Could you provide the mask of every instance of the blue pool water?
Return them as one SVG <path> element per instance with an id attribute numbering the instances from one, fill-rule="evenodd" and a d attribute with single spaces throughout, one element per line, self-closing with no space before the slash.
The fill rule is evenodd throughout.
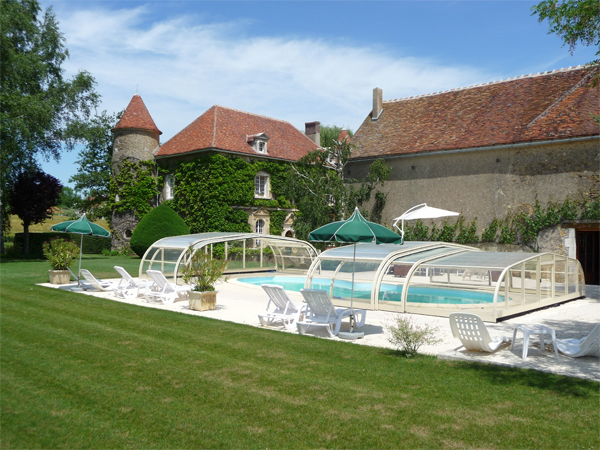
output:
<path id="1" fill-rule="evenodd" d="M 493 293 L 431 287 L 409 287 L 407 302 L 420 303 L 445 304 L 462 304 L 493 303 Z M 303 277 L 270 275 L 272 276 L 257 276 L 238 278 L 238 281 L 255 285 L 270 284 L 280 285 L 286 290 L 298 292 L 304 288 L 305 278 Z M 382 284 L 379 294 L 379 300 L 392 301 L 401 301 L 402 285 Z M 343 280 L 337 280 L 334 286 L 333 296 L 340 298 L 349 298 L 351 294 L 351 282 Z M 354 286 L 354 298 L 370 300 L 372 284 L 356 282 Z M 331 280 L 322 278 L 313 278 L 311 289 L 321 289 L 329 291 Z M 499 295 L 498 302 L 504 301 L 503 297 Z"/>

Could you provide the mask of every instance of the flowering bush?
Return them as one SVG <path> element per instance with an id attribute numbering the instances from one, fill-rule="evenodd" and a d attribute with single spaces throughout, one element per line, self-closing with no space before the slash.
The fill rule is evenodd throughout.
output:
<path id="1" fill-rule="evenodd" d="M 442 340 L 435 336 L 439 329 L 428 325 L 421 326 L 414 324 L 411 317 L 398 315 L 394 320 L 394 323 L 385 325 L 385 329 L 388 334 L 387 338 L 390 343 L 400 350 L 405 352 L 406 356 L 410 357 L 415 355 L 420 347 L 425 344 L 430 345 L 434 345 Z"/>
<path id="2" fill-rule="evenodd" d="M 54 270 L 67 270 L 71 263 L 77 256 L 79 252 L 79 247 L 74 242 L 66 240 L 62 238 L 55 238 L 48 242 L 43 242 L 43 253 Z"/>
<path id="3" fill-rule="evenodd" d="M 185 283 L 192 285 L 192 290 L 201 292 L 208 291 L 215 291 L 214 284 L 222 275 L 227 265 L 228 261 L 213 258 L 202 250 L 196 251 L 191 245 L 188 250 L 192 255 L 187 265 L 182 268 L 182 276 Z"/>

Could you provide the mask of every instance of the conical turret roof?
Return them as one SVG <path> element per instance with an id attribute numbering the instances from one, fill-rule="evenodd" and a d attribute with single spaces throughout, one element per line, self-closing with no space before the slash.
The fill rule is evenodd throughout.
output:
<path id="1" fill-rule="evenodd" d="M 122 129 L 138 129 L 148 131 L 156 132 L 161 135 L 162 133 L 155 124 L 142 99 L 140 95 L 136 93 L 131 100 L 124 113 L 119 121 L 113 130 Z"/>

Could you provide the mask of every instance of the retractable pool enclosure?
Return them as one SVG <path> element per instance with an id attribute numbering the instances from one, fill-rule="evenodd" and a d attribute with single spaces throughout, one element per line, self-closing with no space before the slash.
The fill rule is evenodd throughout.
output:
<path id="1" fill-rule="evenodd" d="M 182 264 L 186 264 L 191 256 L 189 249 L 191 245 L 197 251 L 203 251 L 210 254 L 215 258 L 229 260 L 225 273 L 231 273 L 265 271 L 300 271 L 304 274 L 316 256 L 316 251 L 311 244 L 294 238 L 253 233 L 227 232 L 213 232 L 169 237 L 158 240 L 143 255 L 139 270 L 139 276 L 143 276 L 148 269 L 160 270 L 175 283 L 179 277 L 179 269 Z"/>
<path id="2" fill-rule="evenodd" d="M 402 245 L 388 244 L 358 244 L 356 248 L 356 259 L 354 293 L 354 306 L 358 308 L 445 316 L 457 311 L 475 312 L 488 322 L 508 316 L 581 297 L 585 294 L 584 276 L 580 263 L 575 259 L 548 253 L 487 252 L 463 245 L 439 242 L 406 242 Z M 328 290 L 335 304 L 339 306 L 349 306 L 353 256 L 353 246 L 345 246 L 328 250 L 318 255 L 309 269 L 306 278 L 305 287 L 309 288 L 313 286 Z"/>

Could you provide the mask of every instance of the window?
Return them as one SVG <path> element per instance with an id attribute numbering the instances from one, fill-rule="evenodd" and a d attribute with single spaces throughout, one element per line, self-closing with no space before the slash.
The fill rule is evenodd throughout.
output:
<path id="1" fill-rule="evenodd" d="M 258 141 L 258 147 L 257 151 L 260 153 L 266 153 L 266 146 L 267 148 L 266 142 L 262 141 Z"/>
<path id="2" fill-rule="evenodd" d="M 258 172 L 255 178 L 255 197 L 260 198 L 270 198 L 269 179 L 269 175 L 264 172 Z"/>
<path id="3" fill-rule="evenodd" d="M 167 175 L 165 178 L 164 188 L 163 195 L 164 200 L 169 200 L 174 198 L 174 182 L 175 180 L 173 175 Z"/>
<path id="4" fill-rule="evenodd" d="M 264 232 L 264 227 L 265 223 L 264 220 L 260 219 L 256 221 L 255 232 L 261 234 L 265 233 Z"/>
<path id="5" fill-rule="evenodd" d="M 267 143 L 270 138 L 266 133 L 262 132 L 257 134 L 249 135 L 246 136 L 246 139 L 249 145 L 251 145 L 253 149 L 256 153 L 267 154 Z"/>

